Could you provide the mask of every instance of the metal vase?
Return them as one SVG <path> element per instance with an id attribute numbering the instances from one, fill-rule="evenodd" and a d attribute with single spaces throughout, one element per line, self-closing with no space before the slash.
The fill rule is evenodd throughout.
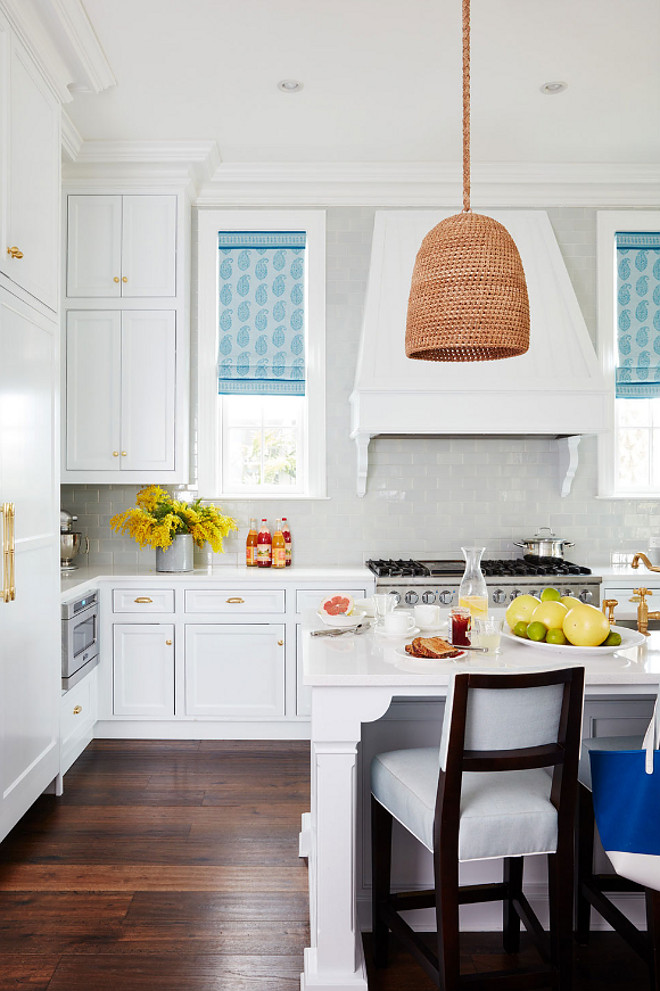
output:
<path id="1" fill-rule="evenodd" d="M 160 572 L 187 572 L 193 570 L 193 538 L 191 534 L 183 534 L 174 536 L 172 544 L 166 549 L 156 548 L 156 570 Z"/>

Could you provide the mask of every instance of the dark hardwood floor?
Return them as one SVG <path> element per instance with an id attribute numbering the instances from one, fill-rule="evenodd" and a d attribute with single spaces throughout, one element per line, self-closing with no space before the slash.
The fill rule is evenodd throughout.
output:
<path id="1" fill-rule="evenodd" d="M 0 991 L 249 991 L 298 991 L 303 948 L 308 944 L 307 868 L 297 855 L 300 813 L 309 807 L 309 745 L 300 742 L 94 741 L 66 776 L 64 797 L 42 796 L 0 847 Z M 646 991 L 646 969 L 614 934 L 594 934 L 589 949 L 576 948 L 577 991 Z M 372 991 L 425 991 L 433 986 L 403 952 L 393 946 L 390 968 L 369 974 Z M 502 967 L 498 934 L 467 934 L 461 939 L 465 971 Z"/>

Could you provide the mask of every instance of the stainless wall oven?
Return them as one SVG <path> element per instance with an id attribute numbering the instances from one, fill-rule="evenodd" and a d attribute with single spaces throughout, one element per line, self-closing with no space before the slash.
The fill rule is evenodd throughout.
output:
<path id="1" fill-rule="evenodd" d="M 99 654 L 99 594 L 97 590 L 91 590 L 77 598 L 62 604 L 62 689 L 70 689 L 98 664 Z"/>

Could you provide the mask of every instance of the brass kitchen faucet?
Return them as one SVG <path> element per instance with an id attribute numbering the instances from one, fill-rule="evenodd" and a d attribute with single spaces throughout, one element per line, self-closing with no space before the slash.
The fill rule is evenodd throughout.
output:
<path id="1" fill-rule="evenodd" d="M 648 624 L 649 620 L 660 620 L 660 611 L 650 612 L 645 598 L 652 595 L 651 589 L 641 587 L 633 590 L 634 594 L 630 601 L 638 604 L 637 613 L 637 623 L 638 631 L 644 635 L 649 637 L 648 628 Z M 656 572 L 660 572 L 660 567 L 653 566 L 645 553 L 639 552 L 634 555 L 631 564 L 633 568 L 637 569 L 641 560 L 649 571 Z"/>

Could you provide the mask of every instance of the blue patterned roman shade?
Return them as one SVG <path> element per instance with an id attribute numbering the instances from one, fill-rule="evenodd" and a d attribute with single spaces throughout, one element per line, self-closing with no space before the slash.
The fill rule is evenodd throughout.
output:
<path id="1" fill-rule="evenodd" d="M 617 232 L 616 237 L 617 290 L 617 331 L 618 353 L 616 373 L 616 397 L 621 398 L 660 398 L 660 232 Z"/>
<path id="2" fill-rule="evenodd" d="M 218 391 L 222 394 L 269 395 L 305 395 L 305 232 L 245 231 L 222 231 L 218 233 L 219 299 Z"/>

